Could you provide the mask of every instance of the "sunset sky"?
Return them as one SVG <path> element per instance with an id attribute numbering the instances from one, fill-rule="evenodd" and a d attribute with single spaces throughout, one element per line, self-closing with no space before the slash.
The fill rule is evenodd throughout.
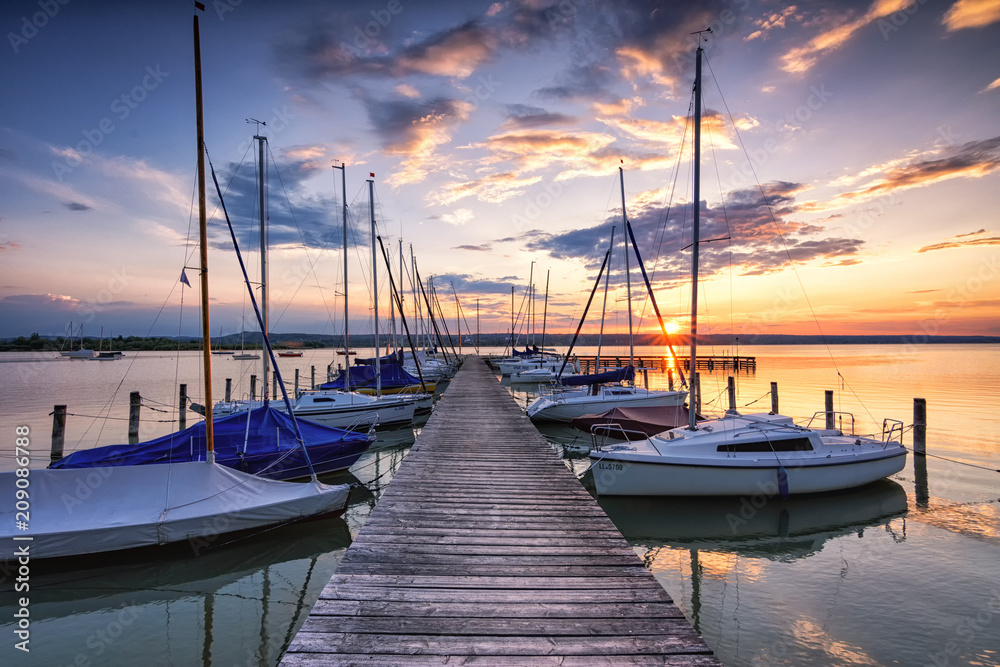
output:
<path id="1" fill-rule="evenodd" d="M 611 327 L 625 328 L 619 165 L 624 167 L 626 206 L 661 308 L 675 330 L 687 330 L 690 307 L 691 131 L 687 128 L 698 30 L 713 28 L 704 47 L 702 222 L 701 331 L 727 333 L 1000 335 L 1000 0 L 805 2 L 794 5 L 758 1 L 682 2 L 509 0 L 505 2 L 391 0 L 267 3 L 251 0 L 214 0 L 200 13 L 207 144 L 243 249 L 257 246 L 252 118 L 265 121 L 269 145 L 272 317 L 274 331 L 338 334 L 343 325 L 339 163 L 346 162 L 352 331 L 371 331 L 367 177 L 374 172 L 376 218 L 398 274 L 399 238 L 408 261 L 411 245 L 422 277 L 431 277 L 447 316 L 454 317 L 456 292 L 469 327 L 491 332 L 509 329 L 512 285 L 518 308 L 533 270 L 540 328 L 548 273 L 548 331 L 573 331 L 617 223 L 608 309 Z M 71 321 L 89 335 L 193 335 L 198 333 L 196 160 L 191 3 L 182 1 L 8 0 L 0 8 L 3 31 L 0 122 L 0 337 L 66 333 Z M 210 198 L 212 331 L 232 334 L 253 319 L 214 191 Z M 637 297 L 632 305 L 644 332 L 656 327 L 648 303 Z M 178 282 L 184 266 L 194 290 Z M 387 315 L 388 295 L 380 289 L 381 311 Z"/>

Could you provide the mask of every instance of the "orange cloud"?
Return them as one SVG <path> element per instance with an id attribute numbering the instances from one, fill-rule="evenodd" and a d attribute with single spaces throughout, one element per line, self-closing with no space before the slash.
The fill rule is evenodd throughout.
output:
<path id="1" fill-rule="evenodd" d="M 989 237 L 991 238 L 972 239 L 964 241 L 947 241 L 922 247 L 916 252 L 921 253 L 930 251 L 965 247 L 986 246 L 1000 245 L 1000 237 Z"/>
<path id="2" fill-rule="evenodd" d="M 949 32 L 967 28 L 973 28 L 984 27 L 1000 20 L 1000 0 L 958 0 L 948 11 L 943 18 L 942 22 Z"/>
<path id="3" fill-rule="evenodd" d="M 857 31 L 875 21 L 903 9 L 911 4 L 911 0 L 875 0 L 867 12 L 859 18 L 851 20 L 849 16 L 838 17 L 839 24 L 814 37 L 804 45 L 792 49 L 781 58 L 783 70 L 793 73 L 805 72 L 812 67 L 823 52 L 838 48 L 850 39 Z"/>

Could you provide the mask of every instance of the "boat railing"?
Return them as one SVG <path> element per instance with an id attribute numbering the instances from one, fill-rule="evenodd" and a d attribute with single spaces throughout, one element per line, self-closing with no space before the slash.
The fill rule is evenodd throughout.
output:
<path id="1" fill-rule="evenodd" d="M 807 428 L 814 428 L 812 425 L 814 420 L 823 415 L 824 421 L 827 417 L 834 418 L 838 416 L 840 417 L 840 426 L 835 430 L 839 430 L 844 434 L 843 423 L 843 419 L 846 415 L 850 420 L 850 431 L 849 435 L 853 436 L 856 435 L 855 430 L 855 418 L 853 413 L 841 411 L 819 411 L 814 413 L 814 414 L 807 424 Z M 820 428 L 815 427 L 817 431 Z"/>
<path id="2" fill-rule="evenodd" d="M 883 421 L 882 434 L 882 441 L 887 444 L 893 442 L 897 442 L 902 445 L 903 434 L 904 430 L 904 423 L 899 420 L 885 418 Z"/>
<path id="3" fill-rule="evenodd" d="M 591 426 L 590 431 L 593 448 L 599 450 L 610 441 L 617 441 L 624 440 L 628 441 L 637 440 L 643 440 L 649 437 L 645 432 L 636 430 L 626 429 L 617 423 L 607 423 L 605 424 L 595 424 Z M 616 442 L 613 444 L 620 444 Z"/>

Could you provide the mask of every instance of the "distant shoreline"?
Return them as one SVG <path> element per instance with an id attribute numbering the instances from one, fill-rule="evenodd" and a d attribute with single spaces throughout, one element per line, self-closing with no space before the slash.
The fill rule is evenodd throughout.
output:
<path id="1" fill-rule="evenodd" d="M 699 344 L 718 346 L 803 345 L 914 345 L 937 344 L 1000 344 L 1000 336 L 856 335 L 833 335 L 829 336 L 782 334 L 739 335 L 721 334 L 699 335 Z M 125 351 L 193 349 L 201 349 L 201 339 L 196 337 L 134 337 L 117 337 L 103 342 L 103 348 Z M 338 348 L 343 345 L 342 337 L 318 334 L 287 334 L 277 333 L 270 336 L 275 349 L 293 349 Z M 0 351 L 56 351 L 69 348 L 67 338 L 33 334 L 28 337 L 0 339 Z M 543 341 L 540 333 L 530 337 L 522 335 L 516 338 L 515 347 L 524 348 L 531 344 L 548 347 L 570 345 L 574 335 L 567 333 L 547 333 Z M 478 335 L 479 345 L 485 347 L 502 347 L 509 345 L 507 333 L 492 333 Z M 241 349 L 240 333 L 212 339 L 212 348 Z M 663 336 L 644 334 L 635 337 L 635 344 L 641 346 L 666 346 Z M 351 341 L 352 347 L 369 348 L 374 346 L 374 335 L 352 334 Z M 602 341 L 604 345 L 628 345 L 627 334 L 604 334 Z M 259 334 L 246 332 L 243 336 L 243 349 L 259 349 L 261 345 Z M 593 346 L 598 344 L 598 334 L 580 334 L 576 346 Z M 83 347 L 97 350 L 101 344 L 98 338 L 85 337 Z M 670 344 L 687 347 L 688 336 L 677 335 L 670 338 Z M 463 348 L 475 345 L 477 336 L 465 335 L 461 344 Z M 458 336 L 451 336 L 449 344 L 459 348 Z M 78 340 L 73 343 L 74 350 L 82 346 Z M 386 338 L 383 333 L 381 340 L 384 346 Z"/>

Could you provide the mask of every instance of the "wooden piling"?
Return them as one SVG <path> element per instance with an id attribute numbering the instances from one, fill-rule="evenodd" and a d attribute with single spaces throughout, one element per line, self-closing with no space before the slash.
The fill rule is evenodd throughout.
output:
<path id="1" fill-rule="evenodd" d="M 128 425 L 128 436 L 129 444 L 135 444 L 138 440 L 141 399 L 139 391 L 132 391 L 130 395 L 129 420 Z"/>
<path id="2" fill-rule="evenodd" d="M 294 396 L 298 397 L 299 389 L 299 380 L 300 372 L 298 368 L 296 368 L 294 378 Z"/>
<path id="3" fill-rule="evenodd" d="M 734 376 L 728 376 L 728 383 L 727 387 L 728 393 L 728 412 L 736 415 L 736 393 L 735 380 Z"/>
<path id="4" fill-rule="evenodd" d="M 250 399 L 255 401 L 256 397 L 256 393 L 257 375 L 250 375 Z"/>
<path id="5" fill-rule="evenodd" d="M 187 393 L 187 384 L 179 384 L 179 416 L 178 425 L 180 431 L 186 428 Z"/>
<path id="6" fill-rule="evenodd" d="M 311 365 L 311 379 L 310 388 L 315 390 L 316 386 L 316 381 L 315 377 L 316 373 L 316 369 L 315 365 Z"/>
<path id="7" fill-rule="evenodd" d="M 225 402 L 231 402 L 231 396 L 232 378 L 226 378 L 225 385 Z"/>
<path id="8" fill-rule="evenodd" d="M 674 390 L 674 382 L 673 373 L 672 369 L 668 369 L 667 372 L 668 385 L 668 389 L 672 391 Z"/>
<path id="9" fill-rule="evenodd" d="M 926 399 L 922 398 L 913 398 L 913 451 L 915 455 L 925 455 L 926 451 Z"/>
<path id="10" fill-rule="evenodd" d="M 770 385 L 771 409 L 771 414 L 779 414 L 779 399 L 777 382 L 771 382 Z"/>
<path id="11" fill-rule="evenodd" d="M 55 462 L 59 460 L 63 457 L 63 452 L 67 405 L 55 405 L 53 412 L 52 438 L 51 443 L 50 462 Z"/>
<path id="12" fill-rule="evenodd" d="M 834 394 L 833 390 L 825 390 L 825 413 L 826 419 L 825 424 L 825 428 L 831 430 L 835 428 L 834 407 Z"/>

